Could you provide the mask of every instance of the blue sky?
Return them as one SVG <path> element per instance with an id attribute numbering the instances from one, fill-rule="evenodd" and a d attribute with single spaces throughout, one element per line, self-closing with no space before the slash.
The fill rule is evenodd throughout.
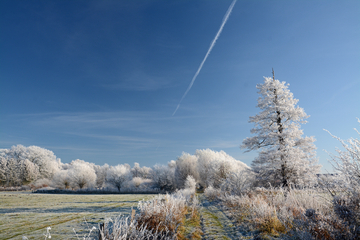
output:
<path id="1" fill-rule="evenodd" d="M 174 116 L 172 114 L 197 70 L 220 26 L 224 16 L 232 1 L 187 0 L 175 1 L 162 0 L 102 1 L 12 1 L 2 0 L 0 4 L 0 148 L 8 148 L 19 143 L 26 146 L 35 145 L 51 150 L 64 162 L 81 159 L 101 165 L 138 162 L 143 165 L 165 164 L 181 155 L 183 151 L 193 153 L 198 149 L 210 148 L 217 151 L 223 150 L 232 156 L 250 165 L 257 152 L 245 153 L 239 147 L 244 138 L 251 136 L 249 118 L 260 111 L 256 107 L 258 95 L 255 85 L 263 82 L 263 76 L 270 76 L 273 67 L 277 79 L 290 83 L 290 90 L 299 101 L 298 105 L 310 116 L 307 124 L 302 126 L 305 135 L 315 137 L 319 161 L 329 172 L 328 155 L 324 151 L 333 152 L 341 145 L 327 133 L 323 128 L 344 139 L 358 137 L 353 128 L 360 128 L 356 118 L 360 116 L 360 1 L 282 1 L 238 0 L 217 42 L 192 87 Z"/>

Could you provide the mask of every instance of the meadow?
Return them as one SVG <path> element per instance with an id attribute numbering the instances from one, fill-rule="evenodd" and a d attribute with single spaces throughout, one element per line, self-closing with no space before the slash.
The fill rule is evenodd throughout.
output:
<path id="1" fill-rule="evenodd" d="M 90 229 L 94 226 L 98 228 L 99 223 L 104 221 L 107 218 L 113 218 L 123 214 L 130 214 L 132 207 L 136 208 L 138 201 L 151 199 L 154 195 L 147 194 L 127 194 L 91 195 L 83 194 L 79 195 L 71 194 L 36 194 L 29 192 L 0 192 L 0 239 L 4 240 L 9 239 L 22 239 L 23 235 L 30 239 L 39 239 L 44 236 L 47 227 L 51 227 L 51 239 L 78 239 L 74 231 L 74 229 L 81 240 L 85 234 L 88 234 Z M 93 237 L 99 233 L 93 232 Z"/>

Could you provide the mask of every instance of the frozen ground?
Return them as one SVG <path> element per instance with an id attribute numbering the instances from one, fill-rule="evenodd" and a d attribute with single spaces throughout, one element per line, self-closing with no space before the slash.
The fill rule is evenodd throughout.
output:
<path id="1" fill-rule="evenodd" d="M 202 239 L 252 239 L 252 237 L 245 233 L 240 233 L 242 232 L 236 224 L 230 219 L 229 219 L 225 213 L 216 202 L 210 202 L 203 196 L 199 196 L 202 206 L 200 209 L 201 221 L 201 225 L 203 233 Z"/>
<path id="2" fill-rule="evenodd" d="M 145 195 L 141 194 L 131 195 L 77 195 L 55 194 L 34 194 L 26 192 L 19 193 L 17 192 L 0 192 L 0 239 L 4 240 L 9 239 L 22 239 L 22 236 L 27 236 L 29 240 L 34 239 L 41 239 L 46 231 L 46 228 L 50 226 L 52 239 L 77 239 L 73 230 L 73 227 L 81 239 L 89 230 L 93 226 L 98 227 L 98 223 L 108 217 L 114 217 L 120 214 L 130 214 L 132 205 L 136 208 L 138 201 L 151 198 L 154 195 Z"/>

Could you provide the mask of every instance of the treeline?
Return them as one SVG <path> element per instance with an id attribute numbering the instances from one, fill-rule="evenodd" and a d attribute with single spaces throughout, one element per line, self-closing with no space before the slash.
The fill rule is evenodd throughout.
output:
<path id="1" fill-rule="evenodd" d="M 141 166 L 136 162 L 132 167 L 128 164 L 120 164 L 115 166 L 111 166 L 107 164 L 101 166 L 78 159 L 68 163 L 62 163 L 60 159 L 56 157 L 52 151 L 36 146 L 27 147 L 20 145 L 10 147 L 10 149 L 0 149 L 0 185 L 3 187 L 17 187 L 25 185 L 34 189 L 49 186 L 58 189 L 78 190 L 79 189 L 113 189 L 120 192 L 143 191 L 153 191 L 155 190 L 172 192 L 176 189 L 184 188 L 185 180 L 189 175 L 193 177 L 197 183 L 199 188 L 205 188 L 209 186 L 219 187 L 228 185 L 229 179 L 242 178 L 252 175 L 249 167 L 245 164 L 235 159 L 227 154 L 223 151 L 217 152 L 209 149 L 201 150 L 197 150 L 194 155 L 183 153 L 176 161 L 172 160 L 166 165 L 156 165 L 152 167 Z"/>

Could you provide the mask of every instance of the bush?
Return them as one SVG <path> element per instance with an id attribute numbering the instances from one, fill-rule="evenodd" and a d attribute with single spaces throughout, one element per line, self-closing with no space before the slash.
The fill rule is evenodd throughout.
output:
<path id="1" fill-rule="evenodd" d="M 157 229 L 153 231 L 152 229 L 148 229 L 147 225 L 139 225 L 139 223 L 136 219 L 132 219 L 128 217 L 119 217 L 114 220 L 108 219 L 107 220 L 102 228 L 100 228 L 100 240 L 114 240 L 137 239 L 164 239 L 173 240 L 177 239 L 175 234 L 169 231 L 160 231 Z"/>
<path id="2" fill-rule="evenodd" d="M 185 184 L 188 188 L 177 191 L 173 194 L 159 195 L 151 200 L 147 201 L 140 201 L 138 204 L 138 212 L 135 216 L 135 212 L 133 209 L 133 214 L 130 219 L 127 217 L 119 217 L 113 221 L 111 220 L 107 221 L 107 226 L 100 230 L 102 239 L 173 239 L 177 239 L 178 228 L 184 223 L 186 216 L 190 210 L 192 218 L 196 215 L 196 211 L 199 206 L 199 202 L 195 195 L 195 181 L 190 175 L 187 179 Z"/>

